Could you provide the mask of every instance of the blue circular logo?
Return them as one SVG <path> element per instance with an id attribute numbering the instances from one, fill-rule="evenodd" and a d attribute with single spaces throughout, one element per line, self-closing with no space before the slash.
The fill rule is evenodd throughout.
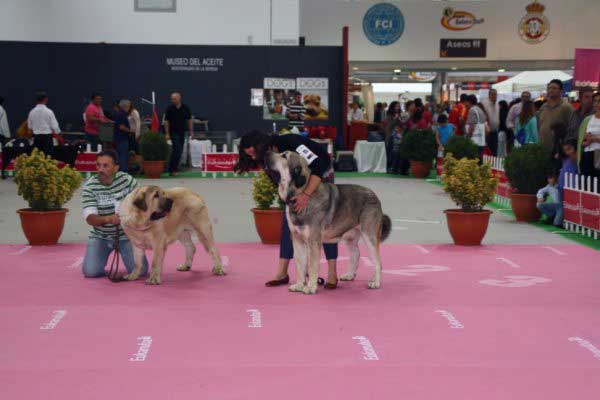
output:
<path id="1" fill-rule="evenodd" d="M 373 6 L 368 10 L 363 19 L 363 29 L 366 36 L 370 41 L 377 45 L 384 46 L 389 45 L 397 41 L 401 36 L 404 30 L 404 18 L 400 10 L 394 5 L 387 3 L 380 3 Z"/>

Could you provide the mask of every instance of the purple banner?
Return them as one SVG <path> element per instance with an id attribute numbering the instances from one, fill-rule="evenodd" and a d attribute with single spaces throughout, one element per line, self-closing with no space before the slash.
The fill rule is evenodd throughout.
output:
<path id="1" fill-rule="evenodd" d="M 575 49 L 575 65 L 573 83 L 574 88 L 577 88 L 586 86 L 590 86 L 597 89 L 599 85 L 600 73 L 600 49 Z"/>

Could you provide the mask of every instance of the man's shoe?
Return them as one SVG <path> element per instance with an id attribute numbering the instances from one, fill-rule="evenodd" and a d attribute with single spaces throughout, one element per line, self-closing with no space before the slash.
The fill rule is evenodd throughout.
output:
<path id="1" fill-rule="evenodd" d="M 265 286 L 269 287 L 273 287 L 278 286 L 285 285 L 289 283 L 289 277 L 287 274 L 285 277 L 277 280 L 272 280 L 265 283 Z"/>

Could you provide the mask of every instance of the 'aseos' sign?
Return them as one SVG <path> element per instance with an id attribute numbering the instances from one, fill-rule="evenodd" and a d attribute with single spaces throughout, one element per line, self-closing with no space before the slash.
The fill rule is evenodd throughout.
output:
<path id="1" fill-rule="evenodd" d="M 204 72 L 218 72 L 224 65 L 224 58 L 214 58 L 176 57 L 172 58 L 166 58 L 166 64 L 170 69 L 172 71 Z"/>

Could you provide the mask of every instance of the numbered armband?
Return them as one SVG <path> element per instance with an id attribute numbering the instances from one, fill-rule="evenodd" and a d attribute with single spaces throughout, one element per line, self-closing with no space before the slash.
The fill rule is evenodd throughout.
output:
<path id="1" fill-rule="evenodd" d="M 312 164 L 318 157 L 316 154 L 311 151 L 308 147 L 304 145 L 301 145 L 296 148 L 296 152 L 307 161 L 308 165 Z"/>

